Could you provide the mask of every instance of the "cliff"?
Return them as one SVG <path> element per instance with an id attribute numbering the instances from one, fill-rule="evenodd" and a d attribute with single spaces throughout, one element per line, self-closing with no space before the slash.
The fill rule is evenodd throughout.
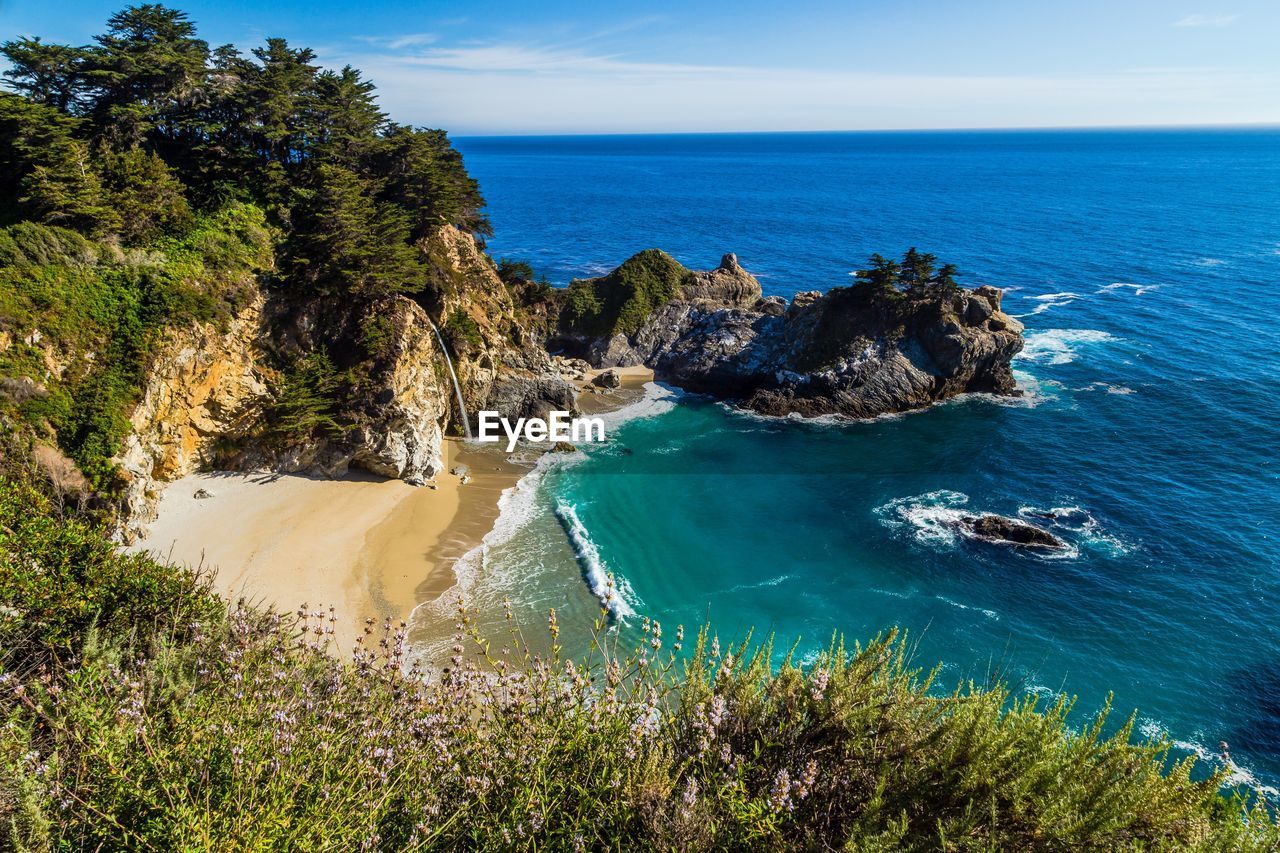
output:
<path id="1" fill-rule="evenodd" d="M 254 286 L 250 303 L 222 324 L 196 323 L 169 331 L 151 359 L 122 451 L 116 459 L 124 481 L 120 536 L 132 540 L 154 517 L 154 505 L 164 483 L 201 469 L 265 470 L 337 477 L 354 467 L 419 485 L 441 472 L 441 443 L 446 432 L 462 433 L 453 385 L 441 340 L 449 346 L 468 413 L 487 407 L 516 418 L 545 414 L 550 408 L 574 410 L 574 387 L 560 377 L 538 335 L 532 332 L 489 259 L 470 234 L 442 225 L 420 244 L 434 271 L 434 286 L 422 295 L 391 295 L 368 300 L 298 300 Z M 337 386 L 327 393 L 326 429 L 282 431 L 283 402 L 289 393 L 289 367 L 319 352 L 336 364 Z"/>
<path id="2" fill-rule="evenodd" d="M 865 284 L 797 294 L 789 304 L 778 297 L 762 298 L 758 281 L 741 267 L 733 255 L 726 255 L 717 270 L 684 274 L 674 296 L 655 308 L 631 331 L 595 337 L 562 316 L 560 344 L 599 367 L 645 364 L 662 378 L 682 388 L 729 398 L 761 414 L 841 415 L 862 418 L 923 407 L 967 392 L 1017 394 L 1009 362 L 1023 346 L 1022 325 L 1001 310 L 1001 291 L 991 287 L 913 293 L 880 289 Z M 608 291 L 617 277 L 584 281 L 579 286 Z M 606 291 L 595 294 L 602 304 L 610 298 Z"/>

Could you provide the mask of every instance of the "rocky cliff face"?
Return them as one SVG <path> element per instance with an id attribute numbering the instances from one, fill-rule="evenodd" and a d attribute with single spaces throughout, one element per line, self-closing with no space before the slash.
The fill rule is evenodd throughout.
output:
<path id="1" fill-rule="evenodd" d="M 204 324 L 171 333 L 157 352 L 140 400 L 130 419 L 132 430 L 117 461 L 125 478 L 123 537 L 129 540 L 154 518 L 154 506 L 163 483 L 200 469 L 213 458 L 216 444 L 225 437 L 240 434 L 252 423 L 256 403 L 266 395 L 271 372 L 262 367 L 258 342 L 262 332 L 263 300 L 260 294 L 233 317 L 224 329 Z"/>
<path id="2" fill-rule="evenodd" d="M 509 418 L 545 416 L 549 410 L 576 410 L 574 386 L 562 378 L 547 351 L 537 314 L 518 306 L 508 288 L 499 278 L 493 263 L 470 235 L 450 226 L 442 226 L 425 241 L 424 249 L 442 278 L 439 312 L 442 330 L 457 357 L 454 361 L 472 422 L 480 409 L 494 410 Z"/>
<path id="3" fill-rule="evenodd" d="M 1001 291 L 988 287 L 948 294 L 890 294 L 859 286 L 798 294 L 789 305 L 777 297 L 762 298 L 758 282 L 728 254 L 717 270 L 698 274 L 676 297 L 652 313 L 637 332 L 594 341 L 570 337 L 564 341 L 598 367 L 644 364 L 668 381 L 686 389 L 733 399 L 762 414 L 840 415 L 861 418 L 918 408 L 967 392 L 1017 394 L 1009 362 L 1022 347 L 1022 324 L 1001 311 Z"/>
<path id="4" fill-rule="evenodd" d="M 485 254 L 471 236 L 446 225 L 424 241 L 423 250 L 433 262 L 438 284 L 429 297 L 388 296 L 362 304 L 268 300 L 261 292 L 223 328 L 206 325 L 171 332 L 155 356 L 131 423 L 133 430 L 117 460 L 127 480 L 120 537 L 132 540 L 154 517 L 154 506 L 164 483 L 203 468 L 297 472 L 330 477 L 343 476 L 351 466 L 417 484 L 432 479 L 442 469 L 441 448 L 445 432 L 462 433 L 452 381 L 440 342 L 450 347 L 469 416 L 486 407 L 516 418 L 544 414 L 550 409 L 575 410 L 574 387 L 562 377 Z M 344 358 L 360 377 L 338 402 L 339 434 L 304 436 L 283 445 L 262 438 L 284 377 L 272 366 L 321 350 Z"/>

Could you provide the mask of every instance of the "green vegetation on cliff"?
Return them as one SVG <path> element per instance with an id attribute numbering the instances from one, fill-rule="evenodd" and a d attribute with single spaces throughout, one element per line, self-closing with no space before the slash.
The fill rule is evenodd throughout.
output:
<path id="1" fill-rule="evenodd" d="M 324 653 L 331 613 L 305 611 L 289 617 L 223 604 L 190 572 L 113 551 L 95 531 L 65 518 L 27 488 L 0 482 L 0 848 L 19 850 L 80 849 L 1128 849 L 1270 850 L 1280 843 L 1280 832 L 1263 810 L 1219 794 L 1220 776 L 1193 781 L 1190 761 L 1171 765 L 1164 745 L 1131 745 L 1129 725 L 1105 737 L 1102 717 L 1079 731 L 1068 726 L 1066 702 L 1043 709 L 1000 690 L 964 685 L 948 694 L 911 667 L 904 642 L 891 635 L 850 650 L 837 644 L 811 665 L 771 664 L 770 649 L 695 639 L 646 622 L 633 652 L 606 642 L 583 661 L 534 656 L 517 629 L 490 645 L 467 640 L 469 614 L 459 612 L 458 653 L 449 672 L 404 671 L 404 628 L 372 629 L 349 664 Z"/>
<path id="2" fill-rule="evenodd" d="M 564 301 L 560 316 L 561 327 L 564 331 L 594 337 L 609 337 L 618 333 L 631 334 L 638 330 L 652 312 L 676 296 L 681 285 L 688 281 L 692 273 L 664 252 L 657 249 L 647 249 L 633 256 L 607 275 L 596 279 L 574 280 L 563 297 Z"/>
<path id="3" fill-rule="evenodd" d="M 0 45 L 9 92 L 0 92 L 0 428 L 0 467 L 18 470 L 37 444 L 56 444 L 77 463 L 97 495 L 112 495 L 119 486 L 111 458 L 119 452 L 153 349 L 167 329 L 223 319 L 238 307 L 255 277 L 283 302 L 329 302 L 349 312 L 390 293 L 417 293 L 431 305 L 440 273 L 419 247 L 432 229 L 447 223 L 480 235 L 490 232 L 479 190 L 443 131 L 399 126 L 377 107 L 374 86 L 353 69 L 321 70 L 312 51 L 273 37 L 246 56 L 230 45 L 211 49 L 183 12 L 148 3 L 127 8 L 109 19 L 105 33 L 83 48 L 20 37 Z M 282 348 L 277 366 L 291 382 L 272 411 L 284 413 L 268 432 L 297 438 L 338 428 L 331 415 L 350 384 L 315 380 L 315 363 L 331 358 L 348 370 L 363 354 L 349 342 L 322 341 L 316 353 Z M 376 344 L 377 328 L 360 337 Z"/>
<path id="4" fill-rule="evenodd" d="M 272 235 L 261 211 L 252 205 L 234 204 L 195 219 L 181 235 L 159 239 L 147 249 L 126 249 L 89 239 L 60 227 L 24 221 L 0 230 L 0 329 L 8 336 L 0 350 L 0 419 L 8 428 L 8 454 L 20 455 L 25 443 L 53 439 L 76 462 L 98 492 L 110 494 L 116 485 L 110 461 L 129 429 L 128 416 L 136 402 L 152 350 L 166 328 L 195 322 L 220 323 L 247 298 L 244 287 L 250 275 L 268 270 L 272 262 Z"/>

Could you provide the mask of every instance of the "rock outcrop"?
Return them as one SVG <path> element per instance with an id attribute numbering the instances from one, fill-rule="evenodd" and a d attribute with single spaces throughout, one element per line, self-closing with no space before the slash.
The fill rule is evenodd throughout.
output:
<path id="1" fill-rule="evenodd" d="M 155 354 L 142 396 L 130 419 L 132 429 L 117 460 L 125 481 L 122 538 L 129 540 L 153 520 L 159 492 L 165 482 L 191 473 L 210 462 L 216 442 L 245 430 L 255 418 L 255 403 L 266 397 L 269 372 L 261 366 L 258 341 L 262 332 L 263 300 L 260 295 L 234 315 L 223 330 L 209 323 L 171 333 Z"/>
<path id="2" fill-rule="evenodd" d="M 391 337 L 375 367 L 363 407 L 355 418 L 356 426 L 341 442 L 350 453 L 349 463 L 381 476 L 402 479 L 412 484 L 420 484 L 434 477 L 442 469 L 441 450 L 444 425 L 452 409 L 453 392 L 438 340 L 430 319 L 420 305 L 406 297 L 394 297 L 385 305 L 375 306 L 391 329 Z"/>
<path id="3" fill-rule="evenodd" d="M 920 294 L 888 293 L 864 285 L 798 293 L 788 305 L 777 297 L 762 298 L 759 283 L 728 254 L 717 270 L 692 274 L 675 298 L 655 309 L 633 333 L 592 340 L 567 329 L 558 342 L 599 368 L 646 364 L 661 378 L 685 389 L 732 399 L 762 414 L 841 415 L 862 418 L 923 407 L 962 393 L 1017 394 L 1009 362 L 1023 346 L 1021 323 L 1001 311 L 1001 291 L 992 287 Z"/>
<path id="4" fill-rule="evenodd" d="M 959 523 L 972 538 L 995 544 L 1056 550 L 1067 547 L 1066 543 L 1051 533 L 1035 525 L 998 515 L 987 514 L 982 516 L 963 516 Z"/>
<path id="5" fill-rule="evenodd" d="M 548 354 L 543 338 L 524 315 L 471 235 L 445 225 L 423 241 L 422 250 L 431 261 L 436 280 L 428 293 L 412 296 L 392 295 L 364 301 L 270 299 L 254 287 L 254 298 L 223 326 L 203 325 L 171 331 L 156 352 L 131 422 L 132 430 L 117 461 L 126 481 L 119 537 L 129 542 L 152 520 L 162 484 L 203 468 L 297 472 L 329 477 L 343 476 L 352 466 L 415 484 L 431 480 L 442 469 L 441 446 L 447 430 L 462 434 L 461 418 L 441 341 L 450 349 L 468 416 L 486 407 L 511 418 L 544 416 L 552 409 L 576 411 L 574 388 Z M 280 440 L 270 438 L 272 404 L 280 396 L 285 375 L 274 366 L 293 362 L 309 353 L 324 353 L 355 378 L 335 403 L 334 418 L 341 430 Z"/>
<path id="6" fill-rule="evenodd" d="M 545 417 L 550 410 L 576 411 L 574 387 L 562 374 L 545 347 L 546 303 L 537 300 L 526 306 L 518 305 L 509 287 L 499 278 L 492 260 L 483 252 L 471 235 L 450 226 L 442 226 L 423 242 L 424 249 L 439 274 L 439 314 L 445 336 L 454 352 L 459 379 L 474 425 L 475 413 L 482 409 L 493 410 L 508 418 Z"/>

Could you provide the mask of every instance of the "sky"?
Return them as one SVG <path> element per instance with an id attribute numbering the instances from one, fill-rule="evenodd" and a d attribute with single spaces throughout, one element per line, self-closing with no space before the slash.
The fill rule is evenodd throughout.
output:
<path id="1" fill-rule="evenodd" d="M 378 85 L 382 107 L 401 123 L 447 128 L 455 135 L 1110 126 L 1280 123 L 1280 2 L 1273 0 L 863 0 L 796 2 L 741 0 L 572 3 L 565 0 L 472 0 L 468 3 L 328 0 L 189 0 L 180 4 L 212 45 L 231 42 L 246 50 L 275 35 L 314 49 L 323 65 L 359 67 Z M 87 44 L 123 2 L 0 0 L 0 38 L 39 34 L 48 41 Z"/>

